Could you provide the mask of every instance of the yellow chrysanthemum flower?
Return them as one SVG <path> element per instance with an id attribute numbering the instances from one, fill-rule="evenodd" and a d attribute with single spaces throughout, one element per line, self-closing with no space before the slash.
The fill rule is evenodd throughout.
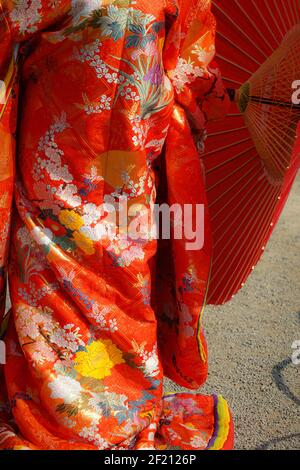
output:
<path id="1" fill-rule="evenodd" d="M 84 224 L 84 222 L 82 218 L 79 214 L 72 210 L 62 210 L 59 215 L 58 218 L 62 225 L 71 230 L 77 230 L 81 228 Z"/>
<path id="2" fill-rule="evenodd" d="M 118 364 L 121 364 L 125 362 L 122 355 L 122 351 L 110 340 L 97 340 L 86 346 L 86 351 L 80 351 L 76 353 L 74 363 L 75 361 L 75 370 L 83 376 L 88 377 L 92 377 L 96 379 L 102 379 L 110 375 L 113 367 Z"/>
<path id="3" fill-rule="evenodd" d="M 83 234 L 77 231 L 73 233 L 73 237 L 76 244 L 82 251 L 88 255 L 91 255 L 95 253 L 95 251 L 93 241 Z"/>

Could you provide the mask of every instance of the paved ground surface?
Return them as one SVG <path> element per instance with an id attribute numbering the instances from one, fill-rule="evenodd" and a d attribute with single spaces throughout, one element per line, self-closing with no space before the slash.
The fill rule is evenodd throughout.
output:
<path id="1" fill-rule="evenodd" d="M 210 352 L 210 373 L 208 383 L 200 392 L 207 393 L 216 392 L 221 394 L 228 400 L 233 411 L 236 431 L 236 449 L 300 449 L 300 366 L 293 365 L 291 359 L 293 342 L 300 339 L 300 177 L 298 179 L 283 215 L 269 244 L 264 257 L 242 291 L 226 306 L 207 308 L 205 322 Z M 173 390 L 177 387 L 168 381 L 166 385 L 168 390 Z"/>

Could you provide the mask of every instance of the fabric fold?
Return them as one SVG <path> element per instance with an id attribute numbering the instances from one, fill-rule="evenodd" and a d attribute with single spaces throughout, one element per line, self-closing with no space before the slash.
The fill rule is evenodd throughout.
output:
<path id="1" fill-rule="evenodd" d="M 12 311 L 5 336 L 7 356 L 1 381 L 0 449 L 100 450 L 107 449 L 223 449 L 232 446 L 232 423 L 227 405 L 222 398 L 188 394 L 163 397 L 163 376 L 167 375 L 180 384 L 195 390 L 205 381 L 207 373 L 207 351 L 202 324 L 202 316 L 210 270 L 211 246 L 208 211 L 198 150 L 204 143 L 206 121 L 221 114 L 227 99 L 217 69 L 213 65 L 215 25 L 209 1 L 167 0 L 163 2 L 111 0 L 49 2 L 45 0 L 30 2 L 1 0 L 0 37 L 1 77 L 6 74 L 13 43 L 22 43 L 22 63 L 20 67 L 20 103 L 16 106 L 17 91 L 8 94 L 1 120 L 0 184 L 6 198 L 0 218 L 0 229 L 6 233 L 0 244 L 2 311 L 4 304 L 4 278 L 8 266 Z M 161 196 L 164 204 L 199 206 L 202 238 L 195 250 L 185 248 L 194 242 L 189 235 L 160 244 L 153 235 L 151 221 L 155 205 Z M 16 176 L 13 168 L 15 137 L 17 137 Z M 13 195 L 14 205 L 10 238 L 8 233 Z M 122 223 L 122 206 L 127 203 L 126 223 Z M 158 199 L 159 179 L 167 181 Z M 16 110 L 19 118 L 15 135 Z M 195 213 L 190 213 L 192 229 Z"/>

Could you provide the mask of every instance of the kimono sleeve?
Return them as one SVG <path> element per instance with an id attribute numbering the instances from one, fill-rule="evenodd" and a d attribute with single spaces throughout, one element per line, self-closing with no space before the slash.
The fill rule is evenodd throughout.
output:
<path id="1" fill-rule="evenodd" d="M 185 109 L 192 128 L 203 129 L 208 121 L 222 118 L 227 114 L 230 104 L 230 99 L 223 85 L 219 68 L 214 60 L 215 52 L 216 21 L 211 9 L 211 0 L 181 0 L 174 10 L 174 1 L 170 0 L 173 5 L 173 15 L 178 16 L 169 30 L 165 48 L 165 66 L 174 88 L 176 101 Z M 171 6 L 168 14 L 172 14 Z"/>
<path id="2" fill-rule="evenodd" d="M 12 208 L 15 168 L 15 143 L 18 102 L 18 81 L 17 66 L 18 44 L 31 38 L 35 33 L 48 27 L 63 18 L 70 8 L 71 0 L 0 0 L 0 338 L 4 331 L 4 321 L 1 325 L 1 319 L 5 312 L 6 273 L 9 248 L 9 238 Z"/>

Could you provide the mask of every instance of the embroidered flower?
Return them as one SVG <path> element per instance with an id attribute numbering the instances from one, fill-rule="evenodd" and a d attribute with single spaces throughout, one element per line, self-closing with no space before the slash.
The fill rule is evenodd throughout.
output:
<path id="1" fill-rule="evenodd" d="M 192 83 L 196 78 L 203 77 L 207 73 L 207 69 L 203 67 L 194 66 L 193 62 L 185 60 L 184 58 L 179 58 L 175 69 L 170 73 L 170 77 L 173 84 L 176 89 L 177 93 L 179 93 L 183 91 L 185 85 Z"/>
<path id="2" fill-rule="evenodd" d="M 106 110 L 111 110 L 111 104 L 112 98 L 107 96 L 108 95 L 102 94 L 97 103 L 89 103 L 87 99 L 85 100 L 86 102 L 84 108 L 85 111 L 88 115 L 93 114 L 97 114 L 101 113 Z M 113 74 L 109 77 L 106 76 L 108 83 L 118 83 L 118 81 L 117 74 Z"/>
<path id="3" fill-rule="evenodd" d="M 107 249 L 108 252 L 113 259 L 114 262 L 117 266 L 126 267 L 130 266 L 135 260 L 143 260 L 145 256 L 145 252 L 140 245 L 132 243 L 126 240 L 116 238 L 116 239 L 111 242 Z"/>
<path id="4" fill-rule="evenodd" d="M 97 223 L 101 217 L 101 207 L 99 207 L 95 204 L 93 203 L 89 203 L 84 205 L 84 214 L 82 218 L 84 222 L 85 225 L 89 225 L 95 223 Z"/>
<path id="5" fill-rule="evenodd" d="M 29 230 L 24 226 L 25 227 L 21 227 L 17 232 L 17 238 L 20 243 L 20 245 L 23 249 L 26 245 L 27 246 L 31 245 L 32 241 L 32 239 Z"/>
<path id="6" fill-rule="evenodd" d="M 190 444 L 191 446 L 192 447 L 199 450 L 201 449 L 205 449 L 207 446 L 207 439 L 205 440 L 200 436 L 199 435 L 195 435 L 191 440 Z"/>
<path id="7" fill-rule="evenodd" d="M 159 362 L 158 357 L 156 352 L 154 351 L 148 358 L 145 362 L 145 371 L 148 376 L 154 377 L 158 375 L 160 371 L 159 368 Z"/>
<path id="8" fill-rule="evenodd" d="M 40 245 L 48 246 L 50 245 L 52 241 L 54 236 L 51 230 L 46 228 L 35 227 L 31 232 L 32 238 Z"/>
<path id="9" fill-rule="evenodd" d="M 144 55 L 148 57 L 150 57 L 158 54 L 157 46 L 156 45 L 154 41 L 148 41 L 144 49 L 139 48 L 133 51 L 132 56 L 133 60 L 135 60 L 142 55 Z"/>
<path id="10" fill-rule="evenodd" d="M 72 0 L 71 9 L 71 14 L 73 21 L 73 25 L 79 24 L 77 23 L 84 18 L 89 16 L 93 10 L 95 10 L 100 9 L 104 2 L 104 0 L 90 0 L 86 1 L 78 0 Z"/>
<path id="11" fill-rule="evenodd" d="M 40 0 L 14 0 L 14 8 L 11 12 L 10 15 L 12 22 L 17 23 L 19 27 L 21 33 L 29 32 L 33 32 L 37 30 L 37 26 L 36 25 L 40 22 L 41 18 L 39 11 L 41 9 L 42 5 Z"/>
<path id="12" fill-rule="evenodd" d="M 107 16 L 100 16 L 97 21 L 97 25 L 101 26 L 101 32 L 102 36 L 106 36 L 111 37 L 116 41 L 124 36 L 124 35 L 128 20 L 128 8 L 119 8 L 113 5 L 109 5 L 107 9 Z"/>
<path id="13" fill-rule="evenodd" d="M 111 371 L 115 365 L 121 364 L 125 362 L 122 355 L 122 351 L 110 340 L 97 340 L 86 346 L 86 351 L 80 351 L 76 353 L 74 361 L 75 361 L 75 370 L 82 375 L 86 377 L 92 377 L 98 379 L 102 379 L 111 375 Z"/>
<path id="14" fill-rule="evenodd" d="M 207 49 L 203 48 L 198 44 L 196 45 L 195 45 L 193 49 L 192 54 L 196 55 L 197 57 L 198 62 L 202 65 L 207 65 L 213 60 L 215 53 L 215 49 L 214 45 L 212 45 Z"/>
<path id="15" fill-rule="evenodd" d="M 146 81 L 150 81 L 151 84 L 156 86 L 161 85 L 161 84 L 163 80 L 163 72 L 160 64 L 155 64 L 146 74 L 144 77 L 145 82 Z"/>
<path id="16" fill-rule="evenodd" d="M 51 398 L 56 399 L 62 399 L 66 404 L 70 404 L 79 399 L 82 389 L 82 388 L 79 382 L 68 376 L 58 375 L 56 379 L 52 382 L 47 385 L 51 390 Z"/>
<path id="17" fill-rule="evenodd" d="M 77 187 L 73 184 L 67 184 L 65 185 L 60 185 L 56 193 L 56 198 L 60 199 L 68 204 L 69 207 L 75 208 L 81 205 L 82 201 L 80 196 L 77 195 L 78 191 Z"/>
<path id="18" fill-rule="evenodd" d="M 51 346 L 49 346 L 45 340 L 39 337 L 35 342 L 33 346 L 30 349 L 32 350 L 31 355 L 34 365 L 40 365 L 45 363 L 46 362 L 54 362 L 57 358 L 57 357 Z"/>
<path id="19" fill-rule="evenodd" d="M 75 231 L 73 235 L 74 240 L 77 246 L 88 255 L 91 255 L 95 253 L 95 251 L 93 241 L 83 234 L 83 233 Z"/>
<path id="20" fill-rule="evenodd" d="M 60 212 L 59 217 L 58 217 L 60 222 L 67 228 L 71 230 L 77 230 L 81 228 L 84 224 L 84 222 L 82 218 L 79 214 L 72 210 L 64 210 Z"/>

